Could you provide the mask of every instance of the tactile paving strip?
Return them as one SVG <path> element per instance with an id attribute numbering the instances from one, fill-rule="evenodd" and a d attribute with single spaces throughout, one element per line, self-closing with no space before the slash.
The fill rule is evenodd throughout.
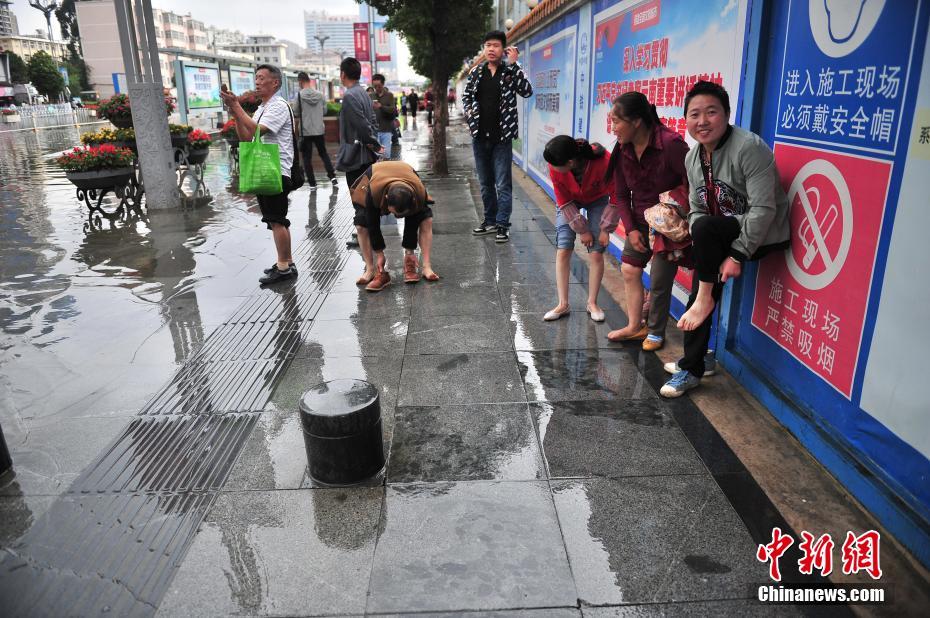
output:
<path id="1" fill-rule="evenodd" d="M 0 596 L 5 616 L 84 616 L 106 614 L 114 616 L 144 616 L 153 615 L 202 520 L 215 499 L 215 493 L 187 493 L 183 494 L 114 494 L 102 496 L 66 496 L 56 501 L 27 534 L 8 550 L 2 562 L 4 575 L 0 582 Z"/>
<path id="2" fill-rule="evenodd" d="M 250 433 L 258 416 L 257 412 L 243 414 L 139 417 L 133 420 L 111 447 L 75 481 L 69 489 L 69 493 L 172 492 L 204 491 L 221 489 L 243 444 Z"/>

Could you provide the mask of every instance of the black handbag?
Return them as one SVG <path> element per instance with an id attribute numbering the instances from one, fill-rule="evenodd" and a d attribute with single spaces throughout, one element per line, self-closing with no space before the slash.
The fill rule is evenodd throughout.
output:
<path id="1" fill-rule="evenodd" d="M 290 174 L 290 190 L 295 190 L 301 187 L 305 184 L 306 180 L 304 173 L 303 167 L 300 160 L 300 152 L 298 146 L 296 127 L 295 119 L 290 105 L 287 105 L 291 119 L 292 131 L 293 156 Z M 299 92 L 298 94 L 298 103 L 299 101 Z"/>

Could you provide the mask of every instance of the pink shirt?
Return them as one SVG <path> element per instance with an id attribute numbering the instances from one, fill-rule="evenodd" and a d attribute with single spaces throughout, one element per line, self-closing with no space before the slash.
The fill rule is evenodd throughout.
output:
<path id="1" fill-rule="evenodd" d="M 617 144 L 611 154 L 611 164 L 620 214 L 620 218 L 626 232 L 647 226 L 643 213 L 650 207 L 656 204 L 660 193 L 673 189 L 683 184 L 687 187 L 687 172 L 685 166 L 685 156 L 690 148 L 681 136 L 663 125 L 655 127 L 651 142 L 637 160 L 633 144 Z"/>

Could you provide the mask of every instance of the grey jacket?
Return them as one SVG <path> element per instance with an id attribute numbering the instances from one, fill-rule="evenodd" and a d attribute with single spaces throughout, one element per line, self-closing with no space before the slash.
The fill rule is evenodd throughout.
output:
<path id="1" fill-rule="evenodd" d="M 326 108 L 326 100 L 323 93 L 308 87 L 299 91 L 298 98 L 292 105 L 295 115 L 299 115 L 300 125 L 299 136 L 316 136 L 325 134 L 324 116 Z"/>
<path id="2" fill-rule="evenodd" d="M 368 94 L 358 83 L 345 91 L 339 116 L 340 145 L 337 157 L 336 168 L 342 171 L 355 170 L 370 165 L 377 157 L 366 145 L 371 145 L 377 151 L 380 147 L 380 143 L 377 138 L 377 124 L 372 102 Z"/>
<path id="3" fill-rule="evenodd" d="M 740 261 L 751 259 L 762 246 L 785 244 L 790 240 L 789 205 L 776 168 L 773 152 L 760 137 L 739 127 L 732 127 L 730 134 L 712 153 L 711 170 L 721 214 L 734 216 L 740 223 L 742 233 L 731 245 L 730 256 Z M 692 228 L 696 220 L 709 214 L 706 198 L 707 189 L 700 158 L 702 146 L 689 150 L 685 160 L 690 188 L 690 204 L 689 223 Z"/>

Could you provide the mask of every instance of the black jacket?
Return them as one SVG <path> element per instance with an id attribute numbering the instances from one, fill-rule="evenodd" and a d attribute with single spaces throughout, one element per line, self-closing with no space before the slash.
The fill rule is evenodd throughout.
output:
<path id="1" fill-rule="evenodd" d="M 500 109 L 501 130 L 500 134 L 501 142 L 518 138 L 518 121 L 516 94 L 526 98 L 533 95 L 533 89 L 531 84 L 524 74 L 519 64 L 510 64 L 502 62 L 499 69 L 502 73 L 500 82 L 501 86 Z M 487 62 L 483 62 L 470 71 L 462 99 L 463 106 L 472 137 L 479 137 L 479 122 L 478 85 Z"/>

